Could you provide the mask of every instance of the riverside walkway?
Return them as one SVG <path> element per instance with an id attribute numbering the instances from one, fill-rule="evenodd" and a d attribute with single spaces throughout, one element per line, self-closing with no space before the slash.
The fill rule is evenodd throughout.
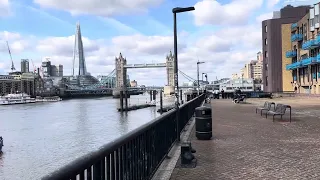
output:
<path id="1" fill-rule="evenodd" d="M 279 102 L 292 106 L 292 123 L 289 122 L 288 116 L 285 116 L 281 122 L 278 117 L 274 123 L 271 117 L 267 119 L 259 114 L 255 114 L 255 107 L 263 104 L 265 100 L 261 99 L 249 99 L 247 104 L 234 104 L 229 100 L 212 100 L 213 122 L 213 140 L 203 141 L 196 140 L 195 131 L 194 127 L 189 137 L 193 147 L 198 151 L 194 154 L 197 159 L 197 166 L 193 168 L 175 168 L 171 176 L 170 180 L 220 180 L 237 179 L 241 180 L 246 179 L 286 179 L 290 180 L 299 179 L 320 179 L 320 99 L 294 98 L 284 98 L 280 99 L 268 99 L 268 101 Z"/>

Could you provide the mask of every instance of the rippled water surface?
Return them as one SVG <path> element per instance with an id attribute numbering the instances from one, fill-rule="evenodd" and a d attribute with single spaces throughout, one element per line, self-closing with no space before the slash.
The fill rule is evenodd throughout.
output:
<path id="1" fill-rule="evenodd" d="M 0 157 L 0 180 L 30 180 L 39 179 L 44 175 L 73 160 L 78 157 L 96 149 L 110 141 L 134 129 L 151 120 L 159 115 L 154 107 L 133 111 L 126 113 L 120 113 L 116 111 L 120 100 L 107 97 L 103 98 L 66 100 L 61 102 L 28 104 L 7 106 L 0 106 L 0 134 L 4 139 L 3 153 Z M 149 96 L 145 96 L 140 95 L 130 97 L 130 104 L 140 104 L 148 100 Z M 173 98 L 168 98 L 165 103 L 169 104 L 173 103 Z"/>

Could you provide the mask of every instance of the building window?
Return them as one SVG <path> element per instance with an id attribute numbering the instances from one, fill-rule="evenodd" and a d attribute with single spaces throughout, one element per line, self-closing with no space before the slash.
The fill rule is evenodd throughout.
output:
<path id="1" fill-rule="evenodd" d="M 266 86 L 268 86 L 268 76 L 265 77 Z"/>
<path id="2" fill-rule="evenodd" d="M 265 33 L 267 33 L 267 24 L 265 27 Z"/>
<path id="3" fill-rule="evenodd" d="M 268 58 L 268 53 L 269 52 L 265 51 L 265 58 Z"/>
<path id="4" fill-rule="evenodd" d="M 315 24 L 319 22 L 319 15 L 315 15 L 314 22 Z"/>
<path id="5" fill-rule="evenodd" d="M 265 45 L 267 45 L 267 37 L 265 40 Z"/>

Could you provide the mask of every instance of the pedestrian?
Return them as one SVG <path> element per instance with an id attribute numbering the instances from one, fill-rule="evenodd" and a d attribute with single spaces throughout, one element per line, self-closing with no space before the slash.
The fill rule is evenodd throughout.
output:
<path id="1" fill-rule="evenodd" d="M 225 99 L 225 96 L 223 88 L 221 91 L 222 99 Z"/>

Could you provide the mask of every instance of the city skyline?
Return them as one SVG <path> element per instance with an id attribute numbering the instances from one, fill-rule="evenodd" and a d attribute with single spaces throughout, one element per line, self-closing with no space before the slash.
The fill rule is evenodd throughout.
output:
<path id="1" fill-rule="evenodd" d="M 255 57 L 257 52 L 261 50 L 261 21 L 272 17 L 272 12 L 286 5 L 283 1 L 242 0 L 232 1 L 210 1 L 206 0 L 196 2 L 189 0 L 182 2 L 150 0 L 141 0 L 124 9 L 126 3 L 122 1 L 114 5 L 118 11 L 114 10 L 107 1 L 101 4 L 96 2 L 97 6 L 88 6 L 96 1 L 84 1 L 69 7 L 62 4 L 65 2 L 36 0 L 22 1 L 15 0 L 6 4 L 7 1 L 0 1 L 0 20 L 0 73 L 10 72 L 11 63 L 5 42 L 8 39 L 16 69 L 20 69 L 19 65 L 20 59 L 32 59 L 37 67 L 41 65 L 41 57 L 51 57 L 51 61 L 55 64 L 63 64 L 66 75 L 72 73 L 73 46 L 76 22 L 80 21 L 87 66 L 87 70 L 93 75 L 108 75 L 114 68 L 114 59 L 122 52 L 123 56 L 127 58 L 129 64 L 140 63 L 165 62 L 166 55 L 173 49 L 172 26 L 172 8 L 178 6 L 195 6 L 196 10 L 192 13 L 178 14 L 179 69 L 190 76 L 196 78 L 196 67 L 196 63 L 198 59 L 207 63 L 200 66 L 200 71 L 208 74 L 208 79 L 212 81 L 219 77 L 231 77 L 231 73 L 236 73 L 244 64 Z M 136 79 L 140 84 L 161 85 L 166 84 L 166 75 L 165 68 L 154 69 L 128 70 L 131 79 Z M 291 5 L 312 4 L 317 1 L 306 1 L 302 2 L 296 1 Z M 188 81 L 180 75 L 180 82 Z M 237 12 L 236 15 L 229 12 Z"/>

